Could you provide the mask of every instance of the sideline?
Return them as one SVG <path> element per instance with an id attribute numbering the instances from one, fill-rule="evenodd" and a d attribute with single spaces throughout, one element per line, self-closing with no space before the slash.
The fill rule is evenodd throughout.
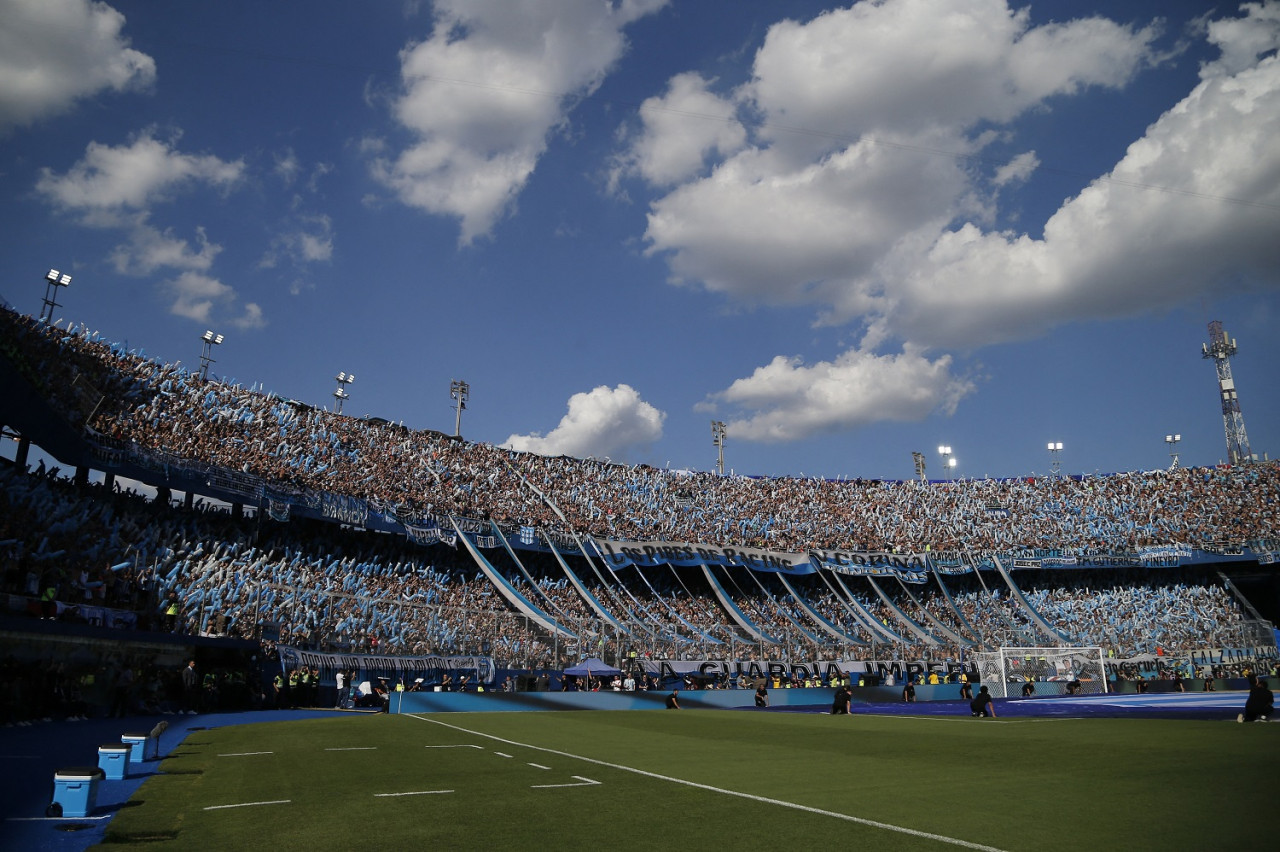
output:
<path id="1" fill-rule="evenodd" d="M 655 779 L 722 794 L 843 820 L 871 827 L 984 852 L 1006 852 L 1001 849 L 946 836 L 795 803 L 704 784 L 553 749 L 506 739 L 415 714 L 403 714 L 407 717 L 434 724 L 474 736 L 483 737 L 497 742 L 578 760 Z"/>

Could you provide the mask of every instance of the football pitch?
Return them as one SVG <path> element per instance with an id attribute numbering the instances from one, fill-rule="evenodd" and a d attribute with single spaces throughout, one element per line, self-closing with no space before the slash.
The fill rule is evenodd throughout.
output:
<path id="1" fill-rule="evenodd" d="M 359 714 L 191 731 L 112 820 L 100 849 L 311 850 L 385 848 L 703 849 L 811 849 L 839 843 L 874 850 L 1274 849 L 1270 821 L 1280 743 L 1278 726 L 1188 719 L 1023 718 L 711 711 Z"/>

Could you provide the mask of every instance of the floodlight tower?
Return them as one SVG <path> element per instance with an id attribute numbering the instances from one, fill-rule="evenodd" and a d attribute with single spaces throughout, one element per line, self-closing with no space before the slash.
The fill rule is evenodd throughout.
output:
<path id="1" fill-rule="evenodd" d="M 212 358 L 212 346 L 223 344 L 224 336 L 221 334 L 216 334 L 208 329 L 200 338 L 203 343 L 202 352 L 200 360 L 201 364 L 201 371 L 200 375 L 202 380 L 207 380 L 209 367 L 216 360 Z"/>
<path id="2" fill-rule="evenodd" d="M 336 413 L 340 415 L 342 413 L 343 403 L 349 398 L 349 394 L 345 389 L 346 385 L 354 382 L 354 375 L 341 372 L 335 377 L 338 383 L 338 387 L 333 394 L 337 403 L 337 409 Z"/>
<path id="3" fill-rule="evenodd" d="M 957 463 L 952 453 L 952 447 L 949 445 L 939 445 L 938 452 L 942 458 L 942 465 L 945 471 L 953 473 Z"/>
<path id="4" fill-rule="evenodd" d="M 1171 450 L 1170 454 L 1172 461 L 1169 470 L 1175 470 L 1179 468 L 1179 454 L 1175 447 L 1181 440 L 1181 434 L 1171 434 L 1165 436 L 1165 441 Z"/>
<path id="5" fill-rule="evenodd" d="M 456 402 L 455 437 L 460 437 L 460 424 L 461 412 L 466 409 L 466 402 L 469 396 L 469 383 L 459 380 L 451 380 L 450 395 Z"/>
<path id="6" fill-rule="evenodd" d="M 724 445 L 726 437 L 726 424 L 721 421 L 712 420 L 711 425 L 713 437 L 713 444 L 717 449 L 717 474 L 722 476 L 724 468 Z"/>
<path id="7" fill-rule="evenodd" d="M 920 479 L 922 483 L 927 482 L 926 475 L 926 462 L 924 454 L 913 450 L 912 455 L 915 473 Z"/>
<path id="8" fill-rule="evenodd" d="M 1051 441 L 1046 445 L 1051 458 L 1051 476 L 1055 479 L 1060 478 L 1061 474 L 1060 472 L 1061 468 L 1060 454 L 1063 449 L 1063 442 L 1055 442 Z"/>
<path id="9" fill-rule="evenodd" d="M 1210 342 L 1202 345 L 1202 358 L 1214 360 L 1218 379 L 1229 462 L 1233 464 L 1247 463 L 1253 460 L 1230 366 L 1230 358 L 1237 353 L 1237 342 L 1226 335 L 1221 321 L 1215 320 L 1208 324 Z"/>
<path id="10" fill-rule="evenodd" d="M 46 288 L 40 320 L 52 323 L 54 319 L 54 311 L 60 305 L 56 302 L 58 287 L 68 287 L 72 277 L 68 274 L 63 274 L 52 268 L 45 276 Z"/>

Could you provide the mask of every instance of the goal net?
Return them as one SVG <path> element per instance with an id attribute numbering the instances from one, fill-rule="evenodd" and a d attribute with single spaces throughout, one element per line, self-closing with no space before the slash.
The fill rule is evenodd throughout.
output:
<path id="1" fill-rule="evenodd" d="M 974 653 L 980 680 L 994 697 L 1021 697 L 1028 683 L 1033 695 L 1100 694 L 1107 691 L 1102 651 L 1097 647 L 1002 647 L 998 651 Z"/>

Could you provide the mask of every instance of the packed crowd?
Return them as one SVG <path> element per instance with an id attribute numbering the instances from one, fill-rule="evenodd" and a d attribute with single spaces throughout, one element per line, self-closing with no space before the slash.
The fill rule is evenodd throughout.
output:
<path id="1" fill-rule="evenodd" d="M 611 569 L 575 556 L 576 583 L 546 557 L 507 567 L 501 589 L 481 574 L 467 552 L 302 520 L 281 524 L 205 511 L 183 512 L 97 486 L 74 486 L 54 475 L 9 471 L 0 480 L 6 510 L 0 520 L 0 555 L 6 592 L 33 599 L 42 618 L 94 612 L 129 627 L 132 612 L 138 626 L 258 638 L 315 648 L 403 654 L 481 654 L 517 667 L 544 668 L 580 655 L 642 651 L 653 658 L 871 659 L 885 656 L 954 657 L 975 646 L 1066 642 L 1103 645 L 1124 656 L 1154 647 L 1218 647 L 1238 641 L 1241 612 L 1221 586 L 1158 569 L 1130 577 L 1099 570 L 1060 572 L 1029 585 L 1025 601 L 1010 582 L 978 572 L 954 580 L 954 592 L 888 581 L 820 574 L 799 584 L 803 603 L 772 577 L 728 569 Z M 333 414 L 253 389 L 212 381 L 109 344 L 80 328 L 62 330 L 0 309 L 4 354 L 76 423 L 91 416 L 91 439 L 141 458 L 161 454 L 256 478 L 281 491 L 338 493 L 416 512 L 470 513 L 513 525 L 544 526 L 606 536 L 760 546 L 785 552 L 808 549 L 1016 551 L 1033 547 L 1078 554 L 1153 544 L 1274 543 L 1280 476 L 1276 464 L 1071 479 L 925 483 L 724 477 L 519 453 Z M 508 583 L 565 629 L 563 635 L 540 628 L 503 594 Z"/>
<path id="2" fill-rule="evenodd" d="M 1142 546 L 1276 543 L 1280 500 L 1280 467 L 1273 463 L 1220 469 L 1183 469 L 1086 477 L 931 482 L 838 481 L 717 475 L 514 452 L 374 420 L 345 417 L 252 388 L 211 380 L 109 344 L 79 326 L 66 331 L 5 310 L 0 319 L 25 372 L 39 374 L 52 402 L 83 418 L 92 411 L 91 428 L 102 443 L 145 457 L 157 454 L 249 475 L 276 489 L 343 494 L 416 513 L 468 514 L 518 524 L 635 540 L 667 540 L 801 552 L 814 548 L 852 550 L 1010 552 L 1042 548 L 1074 556 L 1123 552 Z M 75 375 L 88 378 L 101 400 L 66 391 Z"/>
<path id="3" fill-rule="evenodd" d="M 126 492 L 0 465 L 0 568 L 11 611 L 20 600 L 33 615 L 70 620 L 111 613 L 101 624 L 266 640 L 319 650 L 400 654 L 483 655 L 511 668 L 548 669 L 587 655 L 621 659 L 634 650 L 649 659 L 955 659 L 974 647 L 1068 643 L 1106 647 L 1122 658 L 1163 649 L 1239 647 L 1243 615 L 1225 587 L 1190 569 L 1020 572 L 1027 601 L 1057 634 L 1045 635 L 1012 593 L 975 574 L 947 579 L 951 591 L 855 578 L 792 578 L 797 598 L 771 578 L 717 569 L 715 586 L 691 569 L 604 571 L 574 556 L 575 576 L 603 611 L 598 614 L 553 560 L 526 557 L 495 585 L 479 572 L 464 549 L 416 546 L 398 537 L 352 531 L 313 521 L 271 522 L 210 510 L 185 511 Z M 549 632 L 518 612 L 502 591 L 509 586 L 563 627 L 563 633 Z"/>

